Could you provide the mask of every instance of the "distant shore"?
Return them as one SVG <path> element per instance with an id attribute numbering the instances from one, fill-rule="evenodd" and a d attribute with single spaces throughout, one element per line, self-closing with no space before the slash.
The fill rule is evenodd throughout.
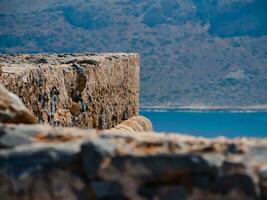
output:
<path id="1" fill-rule="evenodd" d="M 153 111 L 157 110 L 164 111 L 162 110 L 176 111 L 174 110 L 181 111 L 231 111 L 250 112 L 248 111 L 257 112 L 261 112 L 259 111 L 267 112 L 267 104 L 263 104 L 265 105 L 244 106 L 217 106 L 199 105 L 189 105 L 185 106 L 175 105 L 159 105 L 155 106 L 143 105 L 140 106 L 140 110 L 153 110 Z"/>

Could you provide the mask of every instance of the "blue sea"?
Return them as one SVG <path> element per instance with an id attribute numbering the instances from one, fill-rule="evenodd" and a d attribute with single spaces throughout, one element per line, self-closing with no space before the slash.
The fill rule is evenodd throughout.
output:
<path id="1" fill-rule="evenodd" d="M 152 121 L 155 131 L 160 132 L 166 132 L 183 133 L 198 136 L 211 137 L 224 136 L 233 138 L 234 137 L 240 137 L 244 136 L 249 137 L 267 137 L 267 112 L 241 112 L 219 111 L 192 111 L 170 110 L 160 110 L 156 111 L 146 110 L 142 110 L 140 114 L 147 117 Z"/>

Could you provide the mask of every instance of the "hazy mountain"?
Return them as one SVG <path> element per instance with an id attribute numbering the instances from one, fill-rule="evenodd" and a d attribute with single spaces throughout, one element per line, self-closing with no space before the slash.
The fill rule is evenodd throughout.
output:
<path id="1" fill-rule="evenodd" d="M 209 105 L 248 105 L 267 104 L 267 0 L 261 0 L 33 0 L 0 0 L 0 53 L 75 52 L 140 52 L 142 65 L 141 76 L 141 105 L 150 105 L 169 104 L 174 105 L 202 104 Z"/>

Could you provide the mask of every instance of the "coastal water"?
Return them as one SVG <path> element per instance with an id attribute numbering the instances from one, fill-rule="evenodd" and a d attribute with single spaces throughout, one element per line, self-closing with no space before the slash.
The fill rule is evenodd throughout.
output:
<path id="1" fill-rule="evenodd" d="M 214 111 L 189 111 L 169 110 L 161 111 L 163 110 L 154 111 L 148 110 L 144 110 L 140 112 L 140 114 L 147 117 L 152 121 L 155 131 L 161 132 L 165 132 L 184 133 L 193 135 L 197 136 L 212 137 L 220 136 L 233 137 L 238 137 L 242 136 L 251 137 L 267 137 L 267 112 L 242 112 Z"/>

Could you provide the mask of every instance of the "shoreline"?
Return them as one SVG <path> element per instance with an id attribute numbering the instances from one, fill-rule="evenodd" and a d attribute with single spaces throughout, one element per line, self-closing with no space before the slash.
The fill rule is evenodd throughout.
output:
<path id="1" fill-rule="evenodd" d="M 142 106 L 141 104 L 140 109 L 140 111 L 186 111 L 191 112 L 189 111 L 204 112 L 210 112 L 208 111 L 215 112 L 267 112 L 267 105 L 246 106 L 211 106 L 199 105 L 179 106 L 167 106 L 163 105 L 155 106 Z"/>

